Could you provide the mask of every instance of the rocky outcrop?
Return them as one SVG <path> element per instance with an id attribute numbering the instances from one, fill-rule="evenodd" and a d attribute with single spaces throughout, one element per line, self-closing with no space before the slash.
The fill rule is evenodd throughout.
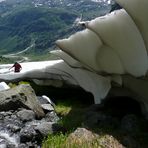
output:
<path id="1" fill-rule="evenodd" d="M 50 133 L 61 132 L 62 129 L 61 129 L 60 125 L 56 124 L 59 119 L 55 112 L 55 111 L 48 112 L 48 115 L 47 115 L 39 120 L 40 119 L 35 118 L 33 112 L 30 110 L 21 108 L 21 109 L 7 111 L 5 112 L 0 112 L 0 146 L 1 148 L 3 144 L 5 147 L 22 148 L 22 144 L 26 148 L 32 147 L 36 148 L 40 148 L 41 147 L 41 143 L 43 139 L 44 138 Z M 57 127 L 57 128 L 54 127 L 55 123 Z"/>
<path id="2" fill-rule="evenodd" d="M 112 136 L 111 135 L 107 135 L 107 134 L 103 136 L 100 136 L 100 135 L 93 132 L 85 128 L 78 128 L 72 133 L 71 133 L 67 139 L 67 140 L 65 144 L 67 147 L 71 147 L 75 146 L 80 147 L 83 145 L 83 147 L 89 147 L 93 148 L 91 147 L 97 148 L 98 146 L 101 147 L 109 148 L 113 146 L 113 147 L 124 148 L 125 148 L 119 141 Z"/>
<path id="3" fill-rule="evenodd" d="M 37 96 L 36 96 L 34 91 L 30 85 L 28 84 L 24 84 L 20 85 L 11 89 L 5 90 L 0 92 L 0 111 L 3 111 L 14 110 L 18 108 L 22 107 L 33 110 L 35 114 L 38 118 L 45 116 L 45 115 L 42 108 L 37 99 Z"/>
<path id="4" fill-rule="evenodd" d="M 77 128 L 74 132 L 69 135 L 69 137 L 68 137 L 66 142 L 72 145 L 72 144 L 79 145 L 79 146 L 84 145 L 87 141 L 87 143 L 92 142 L 92 141 L 97 139 L 99 136 L 91 131 L 88 130 L 84 128 Z"/>
<path id="5" fill-rule="evenodd" d="M 61 126 L 56 123 L 59 119 L 54 109 L 54 103 L 46 96 L 40 97 L 42 96 L 37 96 L 32 88 L 29 84 L 21 85 L 15 87 L 8 90 L 4 90 L 0 92 L 0 147 L 27 148 L 32 147 L 36 148 L 40 148 L 41 147 L 41 143 L 44 137 L 46 137 L 49 133 L 53 133 L 62 131 L 63 130 Z"/>

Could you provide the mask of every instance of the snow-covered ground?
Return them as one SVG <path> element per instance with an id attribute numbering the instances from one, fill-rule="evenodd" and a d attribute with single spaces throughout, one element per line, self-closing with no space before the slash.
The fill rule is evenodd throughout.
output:
<path id="1" fill-rule="evenodd" d="M 53 61 L 33 62 L 21 63 L 22 67 L 22 71 L 19 73 L 14 73 L 13 71 L 9 71 L 9 68 L 14 64 L 10 64 L 0 65 L 0 80 L 2 81 L 9 80 L 9 81 L 18 79 L 21 80 L 27 79 L 31 79 L 35 82 L 40 85 L 49 85 L 61 87 L 63 83 L 66 83 L 70 85 L 75 85 L 81 87 L 85 90 L 92 93 L 94 96 L 95 103 L 100 103 L 102 99 L 104 99 L 111 87 L 110 81 L 110 77 L 104 77 L 88 70 L 80 68 L 74 68 L 65 63 L 63 60 L 53 60 Z"/>
<path id="2" fill-rule="evenodd" d="M 40 70 L 45 68 L 47 66 L 51 66 L 55 64 L 60 62 L 61 61 L 63 60 L 54 60 L 52 61 L 47 61 L 33 62 L 20 63 L 22 67 L 22 69 L 20 73 L 24 73 L 30 71 L 39 69 L 37 70 L 41 69 Z M 14 73 L 14 72 L 13 68 L 9 70 L 9 68 L 13 66 L 13 64 L 3 64 L 1 65 L 0 66 L 0 74 L 8 74 L 12 73 L 10 74 Z"/>

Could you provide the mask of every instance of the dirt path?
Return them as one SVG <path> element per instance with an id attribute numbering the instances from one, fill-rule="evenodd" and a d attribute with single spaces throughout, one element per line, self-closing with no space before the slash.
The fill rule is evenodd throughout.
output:
<path id="1" fill-rule="evenodd" d="M 34 43 L 32 44 L 28 47 L 25 49 L 19 52 L 11 54 L 2 55 L 3 57 L 8 58 L 21 58 L 21 60 L 17 62 L 24 62 L 29 61 L 29 58 L 25 56 L 21 56 L 21 54 L 27 51 L 32 48 L 35 44 Z"/>

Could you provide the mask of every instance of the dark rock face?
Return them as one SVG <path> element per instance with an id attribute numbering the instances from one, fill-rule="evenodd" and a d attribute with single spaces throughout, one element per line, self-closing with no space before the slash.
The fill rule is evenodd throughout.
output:
<path id="1" fill-rule="evenodd" d="M 95 131 L 95 133 L 101 136 L 102 132 L 104 137 L 105 134 L 103 145 L 103 147 L 109 147 L 114 144 L 109 142 L 108 139 L 109 137 L 110 141 L 112 139 L 115 144 L 118 139 L 117 146 L 114 145 L 114 147 L 124 147 L 122 148 L 129 147 L 136 148 L 143 147 L 147 147 L 147 141 L 144 139 L 147 134 L 147 129 L 148 131 L 147 125 L 148 121 L 142 117 L 139 113 L 136 114 L 135 109 L 140 109 L 139 108 L 136 104 L 136 106 L 134 106 L 134 101 L 131 106 L 132 108 L 136 107 L 131 113 L 131 110 L 128 110 L 128 105 L 125 106 L 124 111 L 122 107 L 118 110 L 119 106 L 113 106 L 115 110 L 111 110 L 112 108 L 111 104 L 103 107 L 103 105 L 93 105 L 89 107 L 86 111 L 84 115 L 84 118 L 82 123 L 82 127 L 86 128 L 92 131 Z M 107 146 L 106 146 L 104 142 L 108 143 L 109 146 Z M 109 135 L 111 135 L 107 138 L 106 136 L 109 132 Z M 101 143 L 101 137 L 98 142 Z M 122 111 L 121 114 L 117 112 L 121 111 Z M 143 141 L 140 140 L 141 137 Z M 114 111 L 116 112 L 118 113 L 114 113 Z M 122 98 L 123 97 L 119 98 L 122 99 Z"/>
<path id="2" fill-rule="evenodd" d="M 1 109 L 0 116 L 0 147 L 19 148 L 29 148 L 31 147 L 36 148 L 40 148 L 42 139 L 50 133 L 52 133 L 57 132 L 61 130 L 61 127 L 56 122 L 60 119 L 59 118 L 54 110 L 54 106 L 48 102 L 43 101 L 39 101 L 32 88 L 28 85 L 24 85 L 5 91 L 1 91 L 0 94 L 0 111 Z M 41 102 L 46 106 L 53 106 L 50 108 L 45 108 L 47 109 L 42 108 L 42 104 L 39 102 Z M 55 123 L 57 127 L 57 128 L 54 127 Z M 5 108 L 3 111 L 3 106 L 5 106 Z M 42 99 L 40 96 L 40 100 Z"/>
<path id="3" fill-rule="evenodd" d="M 139 126 L 138 121 L 138 119 L 135 115 L 131 114 L 124 116 L 121 121 L 121 128 L 125 131 L 129 133 L 136 132 L 138 132 L 139 129 L 138 124 Z"/>

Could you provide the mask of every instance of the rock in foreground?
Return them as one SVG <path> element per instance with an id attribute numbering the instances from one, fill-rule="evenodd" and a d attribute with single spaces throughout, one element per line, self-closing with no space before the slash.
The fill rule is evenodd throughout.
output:
<path id="1" fill-rule="evenodd" d="M 37 98 L 34 91 L 29 84 L 24 84 L 20 85 L 11 89 L 5 90 L 0 92 L 0 111 L 3 111 L 14 110 L 18 108 L 22 107 L 33 110 L 35 113 L 37 117 L 43 117 L 45 115 L 41 106 L 38 102 Z"/>

